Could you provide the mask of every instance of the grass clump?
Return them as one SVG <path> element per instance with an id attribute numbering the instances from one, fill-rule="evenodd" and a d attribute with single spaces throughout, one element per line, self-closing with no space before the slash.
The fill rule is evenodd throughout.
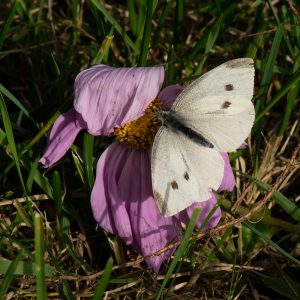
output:
<path id="1" fill-rule="evenodd" d="M 0 299 L 79 299 L 83 298 L 130 299 L 207 299 L 300 299 L 299 223 L 300 177 L 299 150 L 300 8 L 297 1 L 203 1 L 95 1 L 29 1 L 15 0 L 0 3 L 0 184 Z M 165 84 L 184 83 L 227 60 L 240 57 L 254 58 L 256 73 L 255 91 L 256 121 L 247 148 L 239 150 L 231 155 L 231 162 L 235 169 L 237 181 L 236 189 L 218 199 L 223 211 L 223 218 L 218 227 L 206 232 L 196 233 L 189 224 L 182 243 L 187 247 L 179 247 L 172 261 L 164 266 L 159 275 L 154 274 L 135 252 L 121 244 L 118 238 L 107 235 L 98 228 L 92 216 L 90 205 L 90 192 L 93 185 L 97 158 L 110 142 L 109 138 L 95 138 L 85 132 L 81 134 L 66 156 L 54 167 L 47 170 L 40 169 L 38 161 L 46 143 L 46 134 L 60 113 L 71 107 L 73 98 L 73 81 L 80 71 L 98 62 L 114 66 L 150 66 L 164 64 L 167 71 Z"/>

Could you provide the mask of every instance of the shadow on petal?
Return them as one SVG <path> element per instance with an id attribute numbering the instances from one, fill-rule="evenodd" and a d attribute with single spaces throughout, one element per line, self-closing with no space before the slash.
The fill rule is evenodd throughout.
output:
<path id="1" fill-rule="evenodd" d="M 163 89 L 160 93 L 158 97 L 159 100 L 163 102 L 163 103 L 167 109 L 170 109 L 176 99 L 183 90 L 184 88 L 178 85 L 172 85 Z"/>
<path id="2" fill-rule="evenodd" d="M 234 189 L 235 185 L 235 179 L 230 163 L 229 158 L 227 153 L 221 153 L 222 157 L 223 158 L 225 163 L 224 168 L 224 175 L 221 184 L 219 188 L 219 191 L 225 191 L 223 190 L 231 191 Z"/>
<path id="3" fill-rule="evenodd" d="M 200 207 L 200 212 L 199 217 L 196 223 L 196 226 L 199 227 L 203 224 L 203 222 L 210 212 L 214 207 L 217 202 L 217 200 L 214 194 L 212 192 L 212 196 L 209 200 L 202 202 L 196 202 L 186 209 L 176 215 L 183 223 L 188 224 L 193 213 L 194 209 Z M 203 229 L 204 230 L 215 227 L 218 223 L 221 217 L 221 210 L 222 209 L 218 208 L 217 209 L 205 225 Z"/>

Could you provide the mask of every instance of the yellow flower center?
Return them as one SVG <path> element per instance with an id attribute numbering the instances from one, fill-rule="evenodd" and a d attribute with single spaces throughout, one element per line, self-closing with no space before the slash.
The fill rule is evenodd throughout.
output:
<path id="1" fill-rule="evenodd" d="M 131 149 L 142 150 L 148 148 L 153 142 L 155 136 L 158 130 L 162 123 L 156 118 L 155 113 L 160 110 L 164 109 L 163 105 L 156 97 L 148 106 L 145 111 L 145 114 L 138 119 L 127 123 L 121 128 L 114 128 L 114 134 L 117 140 L 123 144 L 126 148 Z"/>

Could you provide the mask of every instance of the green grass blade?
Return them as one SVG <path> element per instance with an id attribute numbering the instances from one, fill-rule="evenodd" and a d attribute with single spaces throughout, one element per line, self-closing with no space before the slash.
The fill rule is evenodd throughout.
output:
<path id="1" fill-rule="evenodd" d="M 272 227 L 276 227 L 278 229 L 284 230 L 288 232 L 299 234 L 300 232 L 300 226 L 292 224 L 281 219 L 275 218 L 267 214 L 265 208 L 260 209 L 256 214 L 251 217 L 251 220 L 258 221 L 259 219 L 262 224 Z M 224 198 L 221 198 L 221 202 L 220 203 L 223 208 L 229 212 L 231 212 L 231 208 L 233 204 L 232 202 Z M 245 215 L 249 213 L 250 209 L 240 205 L 236 212 L 240 215 Z M 290 213 L 297 214 L 297 219 L 299 216 L 298 214 L 299 212 L 291 206 L 290 207 L 290 203 L 284 203 L 284 206 L 287 207 L 287 211 L 290 215 Z M 275 199 L 276 201 L 276 197 L 274 197 Z M 289 199 L 286 200 L 290 201 Z"/>
<path id="2" fill-rule="evenodd" d="M 40 3 L 38 12 L 36 21 L 35 30 L 35 34 L 36 36 L 39 32 L 39 30 L 42 24 L 42 17 L 43 11 L 45 4 L 45 0 L 42 0 L 38 2 L 40 2 Z"/>
<path id="3" fill-rule="evenodd" d="M 9 146 L 10 149 L 12 153 L 15 164 L 16 164 L 17 170 L 22 187 L 24 193 L 27 194 L 26 189 L 21 171 L 18 154 L 17 151 L 14 137 L 13 133 L 10 118 L 4 101 L 1 91 L 0 93 L 0 108 L 2 116 L 4 126 Z"/>
<path id="4" fill-rule="evenodd" d="M 0 145 L 6 145 L 7 143 L 6 135 L 4 131 L 0 128 Z"/>
<path id="5" fill-rule="evenodd" d="M 75 298 L 72 292 L 71 288 L 69 284 L 65 279 L 63 282 L 63 296 L 66 297 L 67 300 L 74 300 Z"/>
<path id="6" fill-rule="evenodd" d="M 50 60 L 52 64 L 51 64 L 57 78 L 58 77 L 61 75 L 61 71 L 57 62 L 53 53 L 51 53 L 51 60 Z"/>
<path id="7" fill-rule="evenodd" d="M 41 187 L 44 192 L 52 199 L 53 199 L 53 191 L 52 187 L 49 182 L 48 178 L 45 176 L 37 169 L 34 173 L 33 175 L 33 179 L 36 184 L 40 187 Z M 31 161 L 25 155 L 21 160 L 21 162 L 24 168 L 29 172 L 30 172 L 31 168 Z"/>
<path id="8" fill-rule="evenodd" d="M 127 5 L 129 13 L 129 18 L 131 29 L 134 35 L 136 36 L 137 34 L 137 16 L 135 8 L 135 1 L 133 0 L 127 0 Z"/>
<path id="9" fill-rule="evenodd" d="M 295 263 L 300 266 L 300 261 L 295 258 L 288 253 L 274 242 L 268 238 L 252 225 L 249 221 L 247 221 L 243 222 L 243 224 L 253 231 L 256 234 L 262 239 L 266 241 L 267 243 L 284 256 Z"/>
<path id="10" fill-rule="evenodd" d="M 44 245 L 45 241 L 44 240 L 43 223 L 40 214 L 36 213 L 35 218 L 35 223 L 34 221 L 35 227 L 35 263 L 36 279 L 36 283 L 37 299 L 42 300 L 47 299 L 46 294 L 45 268 L 44 255 Z"/>
<path id="11" fill-rule="evenodd" d="M 113 41 L 114 35 L 113 36 L 114 28 L 115 27 L 112 27 L 109 33 L 109 35 L 107 35 L 102 43 L 100 48 L 98 52 L 94 58 L 92 64 L 99 64 L 103 62 L 105 63 L 107 60 L 110 48 Z"/>
<path id="12" fill-rule="evenodd" d="M 22 219 L 27 226 L 32 228 L 33 227 L 33 223 L 26 209 L 20 202 L 16 201 L 14 204 L 14 205 L 18 212 L 18 216 Z"/>
<path id="13" fill-rule="evenodd" d="M 30 168 L 28 177 L 26 183 L 26 187 L 29 194 L 31 193 L 32 187 L 34 181 L 35 175 L 37 171 L 38 167 L 39 160 L 38 158 L 31 162 L 30 163 Z"/>
<path id="14" fill-rule="evenodd" d="M 182 0 L 176 0 L 176 4 L 174 30 L 174 35 L 173 42 L 174 48 L 176 51 L 180 43 L 181 45 L 182 43 L 183 32 L 184 18 L 184 1 Z"/>
<path id="15" fill-rule="evenodd" d="M 192 234 L 194 229 L 200 213 L 200 209 L 196 208 L 194 211 L 186 230 L 181 242 L 180 245 L 176 251 L 174 255 L 174 257 L 169 267 L 166 275 L 162 283 L 159 291 L 157 295 L 156 300 L 159 300 L 162 294 L 164 289 L 168 282 L 176 266 L 181 258 L 184 254 L 189 243 L 189 240 Z"/>
<path id="16" fill-rule="evenodd" d="M 283 22 L 281 20 L 283 16 L 281 16 L 279 17 L 277 13 L 277 7 L 276 9 L 272 3 L 272 1 L 268 0 L 267 1 L 267 2 L 269 6 L 270 7 L 277 24 L 277 26 L 281 26 L 281 25 Z M 286 33 L 286 31 L 283 32 L 283 37 L 290 54 L 292 57 L 293 59 L 294 57 L 294 53 L 293 48 Z M 281 10 L 285 7 L 283 6 L 282 5 Z"/>
<path id="17" fill-rule="evenodd" d="M 217 21 L 214 25 L 209 33 L 206 43 L 204 55 L 195 72 L 194 75 L 200 75 L 202 72 L 203 67 L 211 50 L 215 44 L 216 41 L 219 34 L 221 23 L 222 25 L 223 15 L 221 14 Z"/>
<path id="18" fill-rule="evenodd" d="M 269 112 L 272 107 L 297 83 L 300 79 L 300 68 L 298 68 L 298 69 L 290 78 L 286 83 L 271 100 L 260 112 L 257 116 L 255 122 L 257 122 L 268 112 Z"/>
<path id="19" fill-rule="evenodd" d="M 1 282 L 0 293 L 0 299 L 5 299 L 5 297 L 7 290 L 9 287 L 14 277 L 16 268 L 17 268 L 20 260 L 23 254 L 22 255 L 22 251 L 19 251 L 17 255 L 16 255 L 14 259 L 10 264 L 8 269 L 4 277 Z"/>
<path id="20" fill-rule="evenodd" d="M 262 45 L 264 40 L 263 35 L 255 35 L 251 40 L 246 51 L 246 53 L 245 57 L 249 57 L 253 59 L 254 59 L 258 50 Z M 252 32 L 259 32 L 265 30 L 266 26 L 266 22 L 264 20 L 263 14 L 263 10 L 265 6 L 265 3 L 261 3 L 257 8 L 256 16 L 255 17 L 254 26 Z"/>
<path id="21" fill-rule="evenodd" d="M 94 136 L 91 135 L 87 133 L 84 133 L 83 152 L 83 162 L 86 178 L 87 183 L 90 190 L 92 189 L 94 182 L 93 162 L 94 160 L 93 154 L 94 144 Z"/>
<path id="22" fill-rule="evenodd" d="M 70 101 L 65 101 L 57 112 L 53 114 L 51 118 L 49 120 L 45 125 L 31 141 L 21 150 L 19 154 L 19 158 L 20 158 L 31 149 L 33 145 L 34 145 L 40 140 L 42 136 L 44 136 L 47 131 L 51 128 L 55 121 L 60 115 L 61 114 L 60 110 L 64 111 L 67 106 L 69 106 Z M 4 170 L 0 174 L 0 180 L 4 177 L 15 164 L 15 161 L 12 161 L 12 162 L 8 164 Z"/>
<path id="23" fill-rule="evenodd" d="M 273 199 L 281 206 L 283 210 L 287 213 L 295 220 L 299 222 L 300 222 L 300 208 L 292 201 L 286 197 L 280 192 L 275 192 L 272 196 Z M 255 182 L 257 185 L 265 191 L 270 191 L 272 187 L 272 186 L 256 179 Z"/>
<path id="24" fill-rule="evenodd" d="M 269 56 L 268 57 L 264 70 L 261 85 L 260 92 L 259 90 L 258 98 L 264 97 L 266 93 L 273 74 L 273 67 L 275 64 L 279 49 L 282 40 L 283 34 L 283 28 L 281 24 L 278 28 L 274 37 Z"/>
<path id="25" fill-rule="evenodd" d="M 148 52 L 149 50 L 151 35 L 151 27 L 153 11 L 153 2 L 152 0 L 148 0 L 147 12 L 146 17 L 144 28 L 143 39 L 142 39 L 140 56 L 139 57 L 139 66 L 146 66 Z"/>
<path id="26" fill-rule="evenodd" d="M 284 297 L 280 299 L 299 300 L 300 296 L 300 285 L 299 281 L 296 276 L 295 280 L 291 277 L 283 270 L 279 270 L 273 269 L 275 270 L 271 273 L 267 275 L 263 274 L 259 274 L 262 280 L 263 284 Z M 275 298 L 279 299 L 281 298 L 277 297 Z"/>
<path id="27" fill-rule="evenodd" d="M 168 55 L 168 59 L 167 68 L 165 74 L 165 81 L 167 85 L 171 83 L 174 80 L 175 70 L 174 62 L 176 57 L 175 51 L 173 45 L 170 45 L 170 47 Z"/>
<path id="28" fill-rule="evenodd" d="M 54 171 L 52 178 L 53 196 L 55 207 L 58 218 L 60 218 L 62 210 L 62 200 L 61 198 L 62 196 L 61 181 L 59 173 L 56 171 Z"/>
<path id="29" fill-rule="evenodd" d="M 113 259 L 110 257 L 107 262 L 105 267 L 104 272 L 101 278 L 95 291 L 95 293 L 92 299 L 93 300 L 95 300 L 102 299 L 103 293 L 104 295 L 105 290 L 110 278 L 112 270 L 113 264 Z"/>
<path id="30" fill-rule="evenodd" d="M 1 92 L 11 101 L 23 112 L 25 116 L 27 116 L 38 128 L 38 123 L 33 119 L 29 112 L 15 96 L 0 83 L 0 92 Z"/>
<path id="31" fill-rule="evenodd" d="M 81 267 L 86 274 L 89 274 L 92 270 L 91 266 L 81 257 L 79 255 L 75 250 L 73 246 L 73 244 L 68 235 L 64 234 L 63 237 L 64 243 L 65 241 L 66 249 L 69 254 L 77 265 Z"/>
<path id="32" fill-rule="evenodd" d="M 217 241 L 216 245 L 208 256 L 207 259 L 208 263 L 213 257 L 214 259 L 215 255 L 224 243 L 228 237 L 229 237 L 232 232 L 232 228 L 230 227 L 229 229 L 228 227 L 222 235 L 221 239 Z"/>
<path id="33" fill-rule="evenodd" d="M 255 171 L 257 171 L 259 162 L 258 156 L 261 145 L 261 135 L 255 133 L 260 133 L 262 124 L 262 122 L 260 119 L 264 114 L 262 116 L 261 111 L 264 110 L 266 94 L 273 74 L 273 67 L 275 64 L 279 49 L 282 40 L 283 34 L 283 28 L 281 24 L 277 30 L 274 37 L 271 48 L 270 53 L 267 59 L 266 66 L 265 66 L 262 78 L 261 87 L 258 93 L 255 109 L 256 113 L 260 115 L 260 118 L 256 118 L 253 128 L 253 130 L 256 148 L 255 157 Z"/>
<path id="34" fill-rule="evenodd" d="M 18 263 L 14 270 L 13 274 L 16 275 L 22 276 L 27 275 L 32 276 L 36 276 L 36 265 L 34 262 L 30 261 L 18 261 Z M 8 272 L 9 268 L 14 261 L 6 260 L 0 258 L 0 275 L 2 275 Z M 45 275 L 48 276 L 55 276 L 57 273 L 55 269 L 53 266 L 47 265 L 45 265 Z"/>
<path id="35" fill-rule="evenodd" d="M 278 131 L 277 136 L 282 136 L 284 133 L 288 125 L 290 116 L 294 107 L 295 102 L 299 94 L 299 85 L 295 83 L 295 84 L 291 86 L 289 92 L 287 100 L 287 102 L 282 120 Z M 295 63 L 293 67 L 293 71 L 296 72 L 298 68 L 300 71 L 300 53 L 299 53 L 295 61 Z"/>
<path id="36" fill-rule="evenodd" d="M 0 34 L 0 51 L 2 47 L 7 33 L 9 29 L 14 17 L 16 13 L 16 11 L 18 4 L 18 2 L 20 1 L 16 0 L 10 10 L 5 21 L 1 31 Z"/>
<path id="37" fill-rule="evenodd" d="M 84 169 L 82 164 L 82 160 L 80 155 L 77 150 L 79 150 L 73 144 L 71 147 L 73 160 L 76 167 L 76 169 L 81 180 L 84 185 L 86 184 L 86 181 L 84 175 Z"/>
<path id="38" fill-rule="evenodd" d="M 96 0 L 91 0 L 91 1 L 96 8 L 100 11 L 116 30 L 124 39 L 132 49 L 137 56 L 139 54 L 139 50 L 135 44 L 131 39 L 124 31 L 124 30 L 111 14 L 109 13 L 103 4 Z"/>
<path id="39" fill-rule="evenodd" d="M 174 1 L 167 1 L 164 5 L 163 9 L 162 7 L 162 12 L 158 21 L 158 24 L 152 39 L 152 45 L 156 45 L 158 40 L 160 36 L 161 31 L 171 10 L 173 2 Z"/>

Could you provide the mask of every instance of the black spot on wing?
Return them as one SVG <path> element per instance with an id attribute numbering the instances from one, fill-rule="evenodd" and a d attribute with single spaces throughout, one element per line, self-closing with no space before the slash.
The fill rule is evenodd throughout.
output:
<path id="1" fill-rule="evenodd" d="M 185 180 L 189 181 L 187 180 L 189 180 L 189 175 L 187 171 L 186 171 L 183 176 Z"/>
<path id="2" fill-rule="evenodd" d="M 221 108 L 223 109 L 227 109 L 226 108 L 230 107 L 231 103 L 232 102 L 226 101 L 222 104 Z"/>
<path id="3" fill-rule="evenodd" d="M 224 86 L 224 89 L 227 91 L 231 91 L 235 88 L 234 87 L 232 84 L 228 84 Z"/>
<path id="4" fill-rule="evenodd" d="M 174 180 L 171 182 L 170 183 L 173 190 L 178 189 L 178 185 L 176 181 Z"/>

